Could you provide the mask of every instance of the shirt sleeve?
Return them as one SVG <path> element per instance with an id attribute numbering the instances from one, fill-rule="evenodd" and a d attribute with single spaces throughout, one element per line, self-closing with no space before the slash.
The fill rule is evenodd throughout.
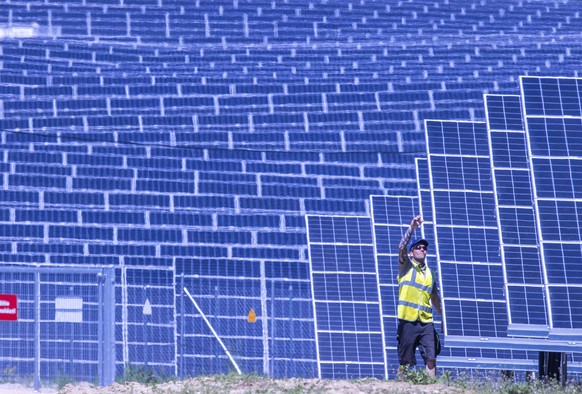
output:
<path id="1" fill-rule="evenodd" d="M 403 263 L 399 261 L 399 278 L 405 275 L 412 267 L 412 263 L 409 257 L 407 256 L 406 260 Z"/>

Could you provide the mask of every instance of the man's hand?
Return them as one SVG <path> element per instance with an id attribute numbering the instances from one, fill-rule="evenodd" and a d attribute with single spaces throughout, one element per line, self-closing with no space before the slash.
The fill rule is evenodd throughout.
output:
<path id="1" fill-rule="evenodd" d="M 407 247 L 410 240 L 411 236 L 415 229 L 419 227 L 422 223 L 421 215 L 416 215 L 413 219 L 409 227 L 403 236 L 400 242 L 399 247 L 399 263 L 404 264 L 407 258 L 408 252 Z"/>
<path id="2" fill-rule="evenodd" d="M 422 215 L 418 215 L 413 218 L 413 219 L 410 226 L 411 228 L 415 229 L 421 226 L 422 222 L 423 222 L 421 216 Z"/>

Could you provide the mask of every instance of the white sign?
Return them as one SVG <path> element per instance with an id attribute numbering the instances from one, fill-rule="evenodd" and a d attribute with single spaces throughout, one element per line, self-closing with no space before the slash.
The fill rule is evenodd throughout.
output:
<path id="1" fill-rule="evenodd" d="M 150 302 L 149 299 L 146 299 L 146 300 L 143 307 L 143 315 L 152 315 L 152 307 Z"/>
<path id="2" fill-rule="evenodd" d="M 60 297 L 55 299 L 55 321 L 62 322 L 83 322 L 83 299 L 78 297 Z"/>

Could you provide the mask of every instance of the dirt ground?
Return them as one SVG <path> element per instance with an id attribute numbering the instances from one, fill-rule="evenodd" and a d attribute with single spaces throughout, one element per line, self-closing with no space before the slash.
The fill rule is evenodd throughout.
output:
<path id="1" fill-rule="evenodd" d="M 465 391 L 438 383 L 429 385 L 416 385 L 404 382 L 388 381 L 381 381 L 372 379 L 348 381 L 342 380 L 335 381 L 312 379 L 296 379 L 276 380 L 252 378 L 235 379 L 224 377 L 200 377 L 183 381 L 144 385 L 139 383 L 132 382 L 121 384 L 116 383 L 106 387 L 96 387 L 87 383 L 67 385 L 60 390 L 56 388 L 42 388 L 40 393 L 47 394 L 181 394 L 208 393 L 233 393 L 237 394 L 250 393 L 340 393 L 348 394 L 391 393 L 460 393 Z M 31 394 L 36 393 L 33 388 L 15 384 L 0 385 L 0 394 Z"/>
<path id="2" fill-rule="evenodd" d="M 58 394 L 160 394 L 229 393 L 243 394 L 241 393 L 341 393 L 348 394 L 389 393 L 460 393 L 461 391 L 441 384 L 425 385 L 414 385 L 403 382 L 384 382 L 375 380 L 357 381 L 323 381 L 315 379 L 264 380 L 249 380 L 230 383 L 212 378 L 199 378 L 178 382 L 173 382 L 146 386 L 136 383 L 116 384 L 106 387 L 93 387 L 89 385 L 76 386 L 70 385 L 64 387 Z"/>
<path id="3" fill-rule="evenodd" d="M 76 385 L 67 385 L 60 390 L 58 394 L 154 394 L 227 393 L 343 393 L 347 394 L 390 393 L 461 393 L 461 390 L 440 384 L 422 385 L 415 385 L 403 382 L 383 381 L 372 379 L 347 381 L 343 380 L 336 381 L 313 379 L 290 379 L 282 380 L 260 379 L 233 379 L 210 377 L 203 377 L 184 381 L 163 383 L 152 385 L 145 385 L 133 382 L 121 384 L 116 383 L 107 387 L 95 387 L 88 384 Z"/>
<path id="4" fill-rule="evenodd" d="M 0 385 L 0 393 L 5 394 L 31 394 L 35 393 L 50 394 L 54 394 L 58 393 L 57 387 L 51 388 L 41 388 L 40 392 L 35 391 L 33 387 L 20 384 L 12 383 L 5 383 Z"/>

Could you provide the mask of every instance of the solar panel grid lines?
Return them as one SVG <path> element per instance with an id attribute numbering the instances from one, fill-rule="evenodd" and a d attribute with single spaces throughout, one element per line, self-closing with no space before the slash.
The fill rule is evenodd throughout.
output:
<path id="1" fill-rule="evenodd" d="M 411 196 L 371 196 L 371 207 L 376 210 L 373 214 L 376 250 L 376 257 L 378 264 L 378 273 L 385 331 L 385 348 L 389 374 L 395 374 L 398 361 L 394 331 L 396 327 L 396 308 L 398 296 L 398 288 L 395 269 L 398 265 L 397 261 L 398 255 L 396 246 L 409 224 L 410 219 L 419 212 L 415 204 L 417 197 Z M 464 345 L 474 347 L 444 347 L 438 361 L 440 368 L 482 368 L 486 365 L 490 369 L 505 369 L 509 366 L 515 370 L 531 370 L 535 368 L 534 361 L 527 359 L 526 355 L 518 351 L 513 352 L 504 350 L 481 348 L 478 342 L 465 340 Z M 425 176 L 424 181 L 420 182 L 421 187 L 428 187 L 428 173 L 427 160 L 423 158 L 416 158 L 418 167 Z M 430 221 L 424 221 L 420 229 L 426 228 L 426 233 L 430 233 Z M 433 237 L 423 235 L 433 246 Z M 430 213 L 424 210 L 423 216 L 430 219 Z M 440 316 L 434 315 L 435 321 L 438 327 Z M 428 256 L 431 260 L 435 257 L 433 253 Z M 427 203 L 431 205 L 429 197 Z M 391 231 L 386 230 L 391 227 Z"/>
<path id="2" fill-rule="evenodd" d="M 384 333 L 380 315 L 381 307 L 375 264 L 371 223 L 369 217 L 331 216 L 318 216 L 306 215 L 308 237 L 310 270 L 318 367 L 318 377 L 323 378 L 343 378 L 371 376 L 385 379 L 387 375 L 385 355 L 383 348 Z"/>
<path id="3" fill-rule="evenodd" d="M 430 170 L 430 185 L 433 208 L 437 258 L 442 280 L 441 286 L 446 335 L 503 337 L 507 325 L 501 260 L 498 254 L 498 239 L 487 140 L 487 131 L 485 122 L 430 121 L 425 121 L 428 163 Z"/>
<path id="4" fill-rule="evenodd" d="M 417 199 L 413 196 L 377 196 L 371 195 L 370 200 L 372 224 L 373 227 L 375 258 L 381 306 L 381 319 L 384 329 L 384 350 L 389 370 L 387 371 L 390 376 L 396 376 L 396 370 L 391 369 L 399 364 L 396 339 L 398 294 L 398 285 L 397 281 L 398 271 L 398 246 L 402 235 L 406 230 L 408 221 L 417 214 Z"/>
<path id="5" fill-rule="evenodd" d="M 488 139 L 491 155 L 491 162 L 497 212 L 496 216 L 499 228 L 500 250 L 503 263 L 508 313 L 508 336 L 547 337 L 548 328 L 544 279 L 539 252 L 532 190 L 527 155 L 526 137 L 521 112 L 521 97 L 517 95 L 485 95 L 488 130 Z"/>
<path id="6" fill-rule="evenodd" d="M 417 190 L 418 206 L 418 211 L 421 215 L 423 221 L 420 230 L 423 238 L 429 242 L 429 247 L 427 251 L 427 265 L 434 261 L 433 268 L 437 270 L 436 255 L 436 242 L 434 226 L 434 215 L 432 209 L 432 202 L 430 186 L 430 175 L 427 158 L 415 158 Z M 435 323 L 441 323 L 440 319 L 443 317 L 434 314 Z M 442 283 L 442 278 L 440 273 L 437 269 L 438 279 L 438 284 Z"/>
<path id="7" fill-rule="evenodd" d="M 529 165 L 532 170 L 532 180 L 542 263 L 545 270 L 546 295 L 548 302 L 549 338 L 557 338 L 577 336 L 582 326 L 582 321 L 578 316 L 578 307 L 575 301 L 581 297 L 582 275 L 568 262 L 580 254 L 582 239 L 579 228 L 581 216 L 577 206 L 580 196 L 577 185 L 577 172 L 575 168 L 582 156 L 578 134 L 581 110 L 580 89 L 580 80 L 571 78 L 541 77 L 520 77 L 520 85 L 523 102 L 522 106 L 527 134 Z"/>
<path id="8" fill-rule="evenodd" d="M 117 264 L 118 259 L 135 268 L 136 302 L 131 305 L 139 327 L 142 279 L 138 275 L 157 266 L 170 267 L 173 261 L 195 255 L 184 270 L 210 267 L 205 279 L 190 278 L 204 296 L 213 291 L 212 281 L 231 295 L 204 298 L 208 308 L 215 304 L 236 313 L 237 319 L 222 319 L 237 326 L 248 309 L 236 306 L 236 301 L 258 300 L 256 279 L 213 260 L 237 258 L 249 270 L 259 265 L 258 259 L 273 259 L 274 282 L 300 277 L 291 290 L 275 285 L 274 313 L 278 306 L 293 311 L 274 321 L 275 363 L 302 359 L 308 367 L 288 362 L 312 377 L 316 364 L 308 278 L 304 214 L 367 215 L 370 210 L 368 194 L 415 195 L 412 156 L 422 154 L 421 127 L 425 117 L 477 119 L 485 114 L 476 97 L 484 90 L 503 92 L 517 86 L 511 75 L 518 71 L 535 75 L 545 69 L 577 76 L 580 54 L 576 47 L 578 11 L 574 2 L 548 5 L 532 2 L 499 6 L 495 1 L 470 6 L 419 1 L 398 4 L 329 2 L 297 5 L 279 1 L 183 3 L 167 0 L 153 7 L 150 0 L 126 0 L 78 5 L 20 0 L 2 5 L 2 20 L 12 8 L 12 18 L 44 24 L 51 10 L 53 25 L 64 25 L 62 37 L 2 40 L 4 59 L 0 79 L 4 108 L 0 128 L 59 134 L 45 137 L 56 145 L 28 144 L 32 138 L 3 133 L 3 147 L 20 141 L 34 152 L 74 152 L 74 145 L 92 144 L 92 150 L 52 158 L 15 153 L 0 166 L 6 173 L 5 191 L 0 197 L 9 207 L 0 210 L 1 221 L 31 221 L 30 229 L 23 222 L 2 226 L 2 234 L 17 233 L 15 254 L 9 244 L 0 246 L 8 261 L 46 260 L 52 264 Z M 227 362 L 216 369 L 212 362 L 224 355 L 212 350 L 212 337 L 199 326 L 202 341 L 174 344 L 189 361 L 198 357 L 205 362 L 187 362 L 183 371 L 224 372 Z M 248 348 L 249 371 L 264 373 L 265 351 L 258 338 L 228 324 L 223 329 L 237 347 Z M 124 241 L 116 245 L 87 238 L 76 243 L 85 226 L 127 227 L 134 220 L 136 229 L 121 228 L 113 239 Z M 453 156 L 437 159 L 449 168 L 481 169 L 468 159 Z M 367 322 L 377 314 L 358 300 L 339 310 L 351 317 L 356 304 Z M 559 255 L 576 241 L 548 239 L 545 248 Z M 347 158 L 312 160 L 312 152 L 348 152 Z M 157 151 L 154 145 L 198 146 L 200 151 Z M 61 235 L 66 244 L 42 243 L 42 226 L 52 235 Z M 335 376 L 360 373 L 354 363 L 328 373 Z M 134 332 L 136 361 L 143 361 L 139 330 Z M 353 153 L 383 152 L 376 163 Z M 100 146 L 82 139 L 91 133 L 104 143 Z M 435 239 L 427 219 L 423 228 L 425 238 Z M 512 181 L 521 187 L 526 180 L 514 170 Z M 469 349 L 455 348 L 456 355 L 475 356 Z M 539 198 L 541 206 L 551 212 L 550 198 Z M 281 366 L 271 369 L 287 376 L 297 376 Z M 439 222 L 441 232 L 455 230 L 455 226 Z M 537 158 L 544 171 L 559 170 Z M 300 335 L 297 348 L 282 346 Z M 430 186 L 418 199 L 430 202 Z M 467 183 L 460 193 L 474 192 L 475 186 Z M 141 231 L 147 222 L 155 231 L 148 235 Z M 459 223 L 459 230 L 475 230 L 469 225 Z M 176 320 L 176 325 L 189 325 L 188 319 Z M 253 294 L 240 297 L 236 289 Z M 523 202 L 506 209 L 522 209 Z M 479 357 L 486 357 L 487 349 L 480 349 Z M 168 305 L 178 296 L 167 295 Z M 165 235 L 178 242 L 164 242 Z M 304 323 L 294 326 L 299 315 Z"/>

